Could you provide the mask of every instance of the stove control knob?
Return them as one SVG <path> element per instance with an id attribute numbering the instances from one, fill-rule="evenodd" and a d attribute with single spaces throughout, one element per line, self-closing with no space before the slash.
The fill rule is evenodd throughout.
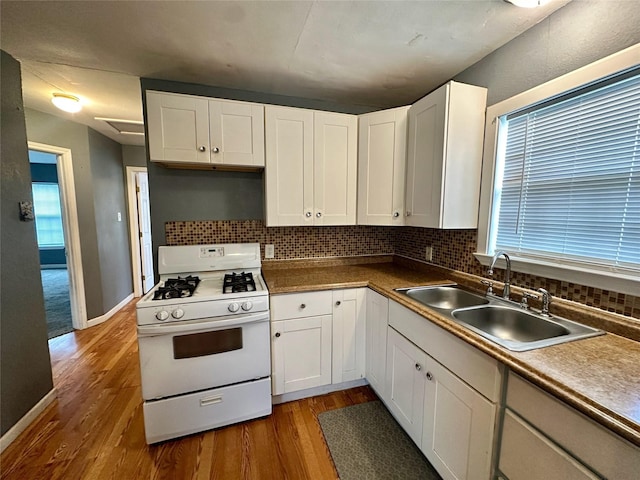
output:
<path id="1" fill-rule="evenodd" d="M 175 310 L 171 314 L 173 318 L 178 319 L 182 318 L 184 315 L 184 310 L 180 308 L 179 308 Z"/>
<path id="2" fill-rule="evenodd" d="M 238 303 L 234 302 L 230 304 L 229 303 L 228 310 L 233 313 L 234 313 L 238 311 L 240 307 Z"/>
<path id="3" fill-rule="evenodd" d="M 248 301 L 247 301 L 242 304 L 242 308 L 244 311 L 248 311 L 252 309 L 253 305 L 252 302 Z"/>
<path id="4" fill-rule="evenodd" d="M 158 320 L 162 321 L 166 320 L 169 316 L 168 312 L 164 310 L 160 310 L 162 311 L 158 311 L 155 316 Z"/>

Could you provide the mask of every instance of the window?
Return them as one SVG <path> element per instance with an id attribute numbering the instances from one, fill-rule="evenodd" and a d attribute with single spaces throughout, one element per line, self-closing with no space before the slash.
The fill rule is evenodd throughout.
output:
<path id="1" fill-rule="evenodd" d="M 63 247 L 64 243 L 63 231 L 59 191 L 58 185 L 53 183 L 33 183 L 32 186 L 36 228 L 38 246 L 42 248 Z"/>
<path id="2" fill-rule="evenodd" d="M 630 74 L 618 76 L 531 108 L 500 117 L 498 134 L 499 142 L 491 230 L 491 250 L 505 250 L 532 257 L 566 258 L 587 263 L 640 270 L 640 71 L 635 70 Z"/>
<path id="3" fill-rule="evenodd" d="M 496 250 L 505 250 L 511 254 L 514 270 L 635 295 L 640 291 L 640 136 L 640 46 L 636 46 L 487 108 L 486 142 L 478 235 L 478 259 L 486 266 Z"/>

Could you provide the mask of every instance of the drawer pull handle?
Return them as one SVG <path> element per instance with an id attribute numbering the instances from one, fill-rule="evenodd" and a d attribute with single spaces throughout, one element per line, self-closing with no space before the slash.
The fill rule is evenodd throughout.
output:
<path id="1" fill-rule="evenodd" d="M 223 399 L 222 400 L 222 395 L 217 395 L 212 397 L 200 399 L 200 406 L 203 407 L 215 404 L 222 403 Z"/>

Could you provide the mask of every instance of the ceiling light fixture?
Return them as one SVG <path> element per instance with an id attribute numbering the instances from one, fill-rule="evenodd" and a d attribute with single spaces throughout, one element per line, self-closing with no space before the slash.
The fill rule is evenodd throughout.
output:
<path id="1" fill-rule="evenodd" d="M 79 112 L 82 109 L 82 105 L 80 101 L 79 97 L 73 95 L 60 93 L 53 93 L 52 103 L 58 108 L 66 112 L 73 113 Z"/>
<path id="2" fill-rule="evenodd" d="M 549 1 L 550 0 L 503 0 L 514 5 L 518 7 L 527 8 L 535 8 L 541 6 Z"/>

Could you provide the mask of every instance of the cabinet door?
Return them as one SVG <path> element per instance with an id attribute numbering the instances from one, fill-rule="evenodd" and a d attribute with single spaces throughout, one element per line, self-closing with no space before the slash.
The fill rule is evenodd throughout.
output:
<path id="1" fill-rule="evenodd" d="M 355 225 L 356 221 L 357 157 L 357 116 L 351 115 L 323 112 L 314 112 L 314 225 Z"/>
<path id="2" fill-rule="evenodd" d="M 364 225 L 404 225 L 405 174 L 406 156 L 407 114 L 409 107 L 402 107 L 359 116 L 358 189 L 357 223 Z"/>
<path id="3" fill-rule="evenodd" d="M 449 94 L 449 85 L 447 84 L 412 105 L 409 110 L 408 121 L 409 126 L 406 187 L 406 212 L 405 225 L 440 228 L 441 196 L 443 192 L 442 187 L 446 112 Z"/>
<path id="4" fill-rule="evenodd" d="M 283 107 L 265 106 L 265 115 L 266 165 L 265 169 L 266 185 L 266 226 L 313 225 L 313 111 L 302 109 Z"/>
<path id="5" fill-rule="evenodd" d="M 394 417 L 416 444 L 420 447 L 422 438 L 425 384 L 425 377 L 423 373 L 427 355 L 421 350 L 389 326 L 388 330 L 386 383 L 387 405 Z"/>
<path id="6" fill-rule="evenodd" d="M 211 161 L 215 164 L 256 167 L 265 166 L 264 149 L 264 105 L 244 102 L 209 100 L 210 145 Z"/>
<path id="7" fill-rule="evenodd" d="M 388 323 L 388 299 L 385 297 L 370 289 L 367 289 L 366 314 L 366 377 L 370 385 L 382 399 L 386 402 L 385 378 L 386 368 L 387 333 Z"/>
<path id="8" fill-rule="evenodd" d="M 148 91 L 146 92 L 149 151 L 151 161 L 183 163 L 209 163 L 209 129 L 208 102 L 206 98 L 184 95 Z"/>
<path id="9" fill-rule="evenodd" d="M 444 479 L 490 479 L 496 406 L 466 384 L 429 356 L 425 370 L 425 388 L 423 428 L 421 450 Z"/>
<path id="10" fill-rule="evenodd" d="M 325 315 L 272 322 L 272 353 L 273 361 L 272 374 L 273 390 L 274 394 L 282 394 L 314 387 L 331 384 L 331 341 L 332 319 L 331 315 Z"/>
<path id="11" fill-rule="evenodd" d="M 336 384 L 362 378 L 365 374 L 365 289 L 333 290 L 333 318 L 332 383 Z"/>

